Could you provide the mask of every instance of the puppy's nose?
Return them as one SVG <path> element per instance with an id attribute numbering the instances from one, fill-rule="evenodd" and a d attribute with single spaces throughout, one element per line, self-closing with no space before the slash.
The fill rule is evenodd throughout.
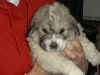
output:
<path id="1" fill-rule="evenodd" d="M 53 42 L 50 44 L 50 48 L 55 49 L 57 48 L 57 43 L 55 42 Z"/>

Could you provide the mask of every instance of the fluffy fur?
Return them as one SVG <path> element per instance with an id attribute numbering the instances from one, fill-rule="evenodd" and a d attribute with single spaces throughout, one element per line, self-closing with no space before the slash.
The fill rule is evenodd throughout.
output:
<path id="1" fill-rule="evenodd" d="M 31 51 L 31 54 L 33 58 L 33 60 L 36 59 L 37 63 L 47 72 L 53 73 L 53 74 L 74 75 L 85 75 L 85 71 L 84 73 L 76 64 L 74 64 L 72 60 L 71 60 L 61 53 L 61 51 L 65 48 L 68 48 L 71 50 L 75 50 L 71 43 L 72 40 L 78 40 L 82 44 L 83 48 L 86 58 L 91 64 L 95 66 L 96 65 L 100 64 L 100 54 L 96 49 L 96 48 L 93 43 L 88 40 L 83 32 L 83 28 L 81 26 L 71 15 L 68 9 L 68 8 L 63 5 L 59 3 L 56 2 L 52 5 L 46 5 L 39 9 L 33 18 L 31 22 L 31 30 L 27 39 L 28 40 Z M 45 41 L 54 39 L 54 35 L 55 37 L 55 39 L 62 40 L 62 42 L 61 42 L 64 46 L 64 48 L 62 48 L 61 48 L 62 50 L 59 48 L 52 51 L 51 52 L 49 47 L 49 49 L 46 47 L 44 48 Z M 61 33 L 59 32 L 61 28 L 65 28 L 64 31 L 60 31 L 64 33 Z M 44 42 L 43 46 L 42 43 L 42 42 Z M 45 28 L 46 30 L 43 29 Z M 48 44 L 47 42 L 46 44 Z"/>

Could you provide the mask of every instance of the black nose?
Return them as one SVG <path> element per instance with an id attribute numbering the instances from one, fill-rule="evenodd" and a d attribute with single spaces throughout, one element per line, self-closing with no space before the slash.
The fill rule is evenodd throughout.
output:
<path id="1" fill-rule="evenodd" d="M 55 49 L 57 48 L 57 43 L 55 42 L 53 42 L 50 44 L 50 48 Z"/>

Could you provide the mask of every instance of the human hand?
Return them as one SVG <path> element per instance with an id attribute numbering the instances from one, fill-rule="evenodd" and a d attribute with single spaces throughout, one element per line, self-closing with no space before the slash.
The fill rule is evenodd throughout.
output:
<path id="1" fill-rule="evenodd" d="M 76 47 L 74 48 L 77 50 L 72 51 L 68 49 L 64 49 L 64 53 L 71 59 L 72 59 L 72 60 L 78 67 L 82 69 L 82 71 L 86 72 L 88 68 L 88 63 L 85 57 L 85 55 L 83 51 L 82 46 L 79 42 L 75 41 L 72 41 L 72 45 Z"/>

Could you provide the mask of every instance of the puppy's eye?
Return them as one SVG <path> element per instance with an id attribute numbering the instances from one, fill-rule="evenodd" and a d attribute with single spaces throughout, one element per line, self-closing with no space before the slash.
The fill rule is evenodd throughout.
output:
<path id="1" fill-rule="evenodd" d="M 45 33 L 49 33 L 48 32 L 45 28 L 41 30 Z"/>
<path id="2" fill-rule="evenodd" d="M 62 28 L 59 33 L 62 34 L 65 30 L 66 29 Z"/>

